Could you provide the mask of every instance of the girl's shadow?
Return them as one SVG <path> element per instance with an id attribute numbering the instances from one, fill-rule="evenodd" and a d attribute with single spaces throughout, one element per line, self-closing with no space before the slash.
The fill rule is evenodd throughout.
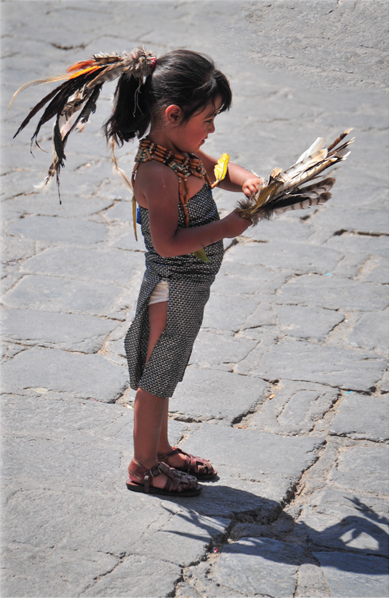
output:
<path id="1" fill-rule="evenodd" d="M 270 559 L 276 562 L 298 565 L 308 562 L 312 563 L 311 551 L 334 550 L 362 556 L 388 556 L 388 544 L 389 536 L 381 526 L 389 526 L 389 519 L 379 515 L 370 507 L 356 497 L 346 499 L 353 504 L 357 514 L 344 517 L 337 523 L 319 531 L 311 527 L 304 522 L 295 521 L 291 516 L 284 512 L 281 505 L 275 501 L 260 497 L 244 490 L 235 489 L 227 486 L 219 486 L 206 485 L 201 496 L 191 499 L 170 499 L 186 508 L 186 512 L 174 513 L 184 521 L 196 525 L 199 529 L 199 535 L 175 530 L 164 529 L 165 532 L 202 540 L 206 531 L 208 537 L 216 535 L 210 517 L 222 517 L 232 519 L 232 524 L 225 535 L 215 542 L 221 553 L 230 533 L 234 533 L 234 524 L 240 524 L 240 533 L 233 539 L 245 538 L 239 545 L 239 553 Z M 370 562 L 358 559 L 339 559 L 332 565 L 338 569 L 357 573 L 382 574 L 380 567 L 372 568 Z M 261 538 L 273 538 L 283 543 L 280 550 L 262 550 Z M 355 547 L 355 541 L 363 537 L 363 548 Z M 228 544 L 228 551 L 234 545 Z M 291 550 L 286 549 L 289 543 Z"/>

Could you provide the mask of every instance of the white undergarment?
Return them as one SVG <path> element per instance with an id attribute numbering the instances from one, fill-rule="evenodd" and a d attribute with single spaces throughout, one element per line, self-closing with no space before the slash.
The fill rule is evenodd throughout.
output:
<path id="1" fill-rule="evenodd" d="M 169 298 L 169 284 L 167 280 L 162 279 L 162 280 L 158 282 L 150 296 L 149 303 L 148 305 L 150 305 L 161 302 L 166 302 Z"/>

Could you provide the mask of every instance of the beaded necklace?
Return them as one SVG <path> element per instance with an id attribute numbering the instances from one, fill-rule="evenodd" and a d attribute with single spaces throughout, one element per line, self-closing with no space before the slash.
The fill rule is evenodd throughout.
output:
<path id="1" fill-rule="evenodd" d="M 191 155 L 187 158 L 177 155 L 160 145 L 157 145 L 146 138 L 141 140 L 138 151 L 135 158 L 135 165 L 132 174 L 132 187 L 134 188 L 136 173 L 140 163 L 155 160 L 160 162 L 171 168 L 178 177 L 178 183 L 179 199 L 185 215 L 185 226 L 189 226 L 189 215 L 187 209 L 187 204 L 189 200 L 189 191 L 187 179 L 192 175 L 203 179 L 211 186 L 210 180 L 206 171 L 200 159 L 193 155 Z"/>

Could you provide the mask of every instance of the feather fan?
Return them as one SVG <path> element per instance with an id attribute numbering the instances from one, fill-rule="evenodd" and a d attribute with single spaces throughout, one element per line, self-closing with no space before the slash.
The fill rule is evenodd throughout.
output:
<path id="1" fill-rule="evenodd" d="M 331 197 L 330 191 L 335 181 L 335 177 L 323 177 L 322 172 L 346 159 L 350 152 L 347 147 L 353 142 L 354 138 L 342 143 L 343 139 L 349 134 L 352 129 L 348 129 L 340 135 L 328 148 L 324 149 L 325 139 L 319 137 L 299 158 L 293 166 L 283 172 L 281 168 L 275 168 L 270 175 L 268 183 L 254 195 L 239 202 L 239 207 L 237 211 L 242 218 L 249 219 L 256 225 L 260 219 L 268 219 L 275 214 L 280 214 L 288 210 L 303 209 L 323 204 Z"/>

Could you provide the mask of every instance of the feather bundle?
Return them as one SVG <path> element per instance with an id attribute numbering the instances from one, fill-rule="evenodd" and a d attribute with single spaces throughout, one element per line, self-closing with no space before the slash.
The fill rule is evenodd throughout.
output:
<path id="1" fill-rule="evenodd" d="M 66 158 L 65 151 L 66 143 L 70 134 L 74 129 L 83 130 L 89 119 L 96 109 L 96 103 L 102 87 L 105 82 L 113 80 L 122 75 L 132 76 L 137 78 L 141 84 L 144 78 L 151 74 L 156 60 L 155 55 L 139 47 L 130 53 L 116 54 L 95 54 L 91 60 L 78 62 L 67 69 L 67 73 L 45 79 L 36 80 L 25 84 L 16 91 L 11 100 L 9 108 L 17 95 L 29 87 L 36 85 L 66 80 L 35 105 L 23 121 L 15 134 L 14 138 L 21 132 L 35 115 L 46 106 L 33 134 L 31 140 L 31 145 L 39 146 L 37 138 L 41 128 L 45 123 L 55 117 L 53 135 L 54 157 L 44 184 L 48 183 L 56 175 L 59 191 L 59 174 Z"/>
<path id="2" fill-rule="evenodd" d="M 335 177 L 323 177 L 322 172 L 346 159 L 350 152 L 347 147 L 354 141 L 354 138 L 343 143 L 343 139 L 349 134 L 352 129 L 348 129 L 340 135 L 329 147 L 325 149 L 325 139 L 319 137 L 299 158 L 293 166 L 283 172 L 281 168 L 275 168 L 270 175 L 268 183 L 254 195 L 239 202 L 239 207 L 237 211 L 242 218 L 249 219 L 256 225 L 260 219 L 268 219 L 275 214 L 280 214 L 288 210 L 303 209 L 323 204 L 331 197 L 330 191 L 335 181 Z"/>

